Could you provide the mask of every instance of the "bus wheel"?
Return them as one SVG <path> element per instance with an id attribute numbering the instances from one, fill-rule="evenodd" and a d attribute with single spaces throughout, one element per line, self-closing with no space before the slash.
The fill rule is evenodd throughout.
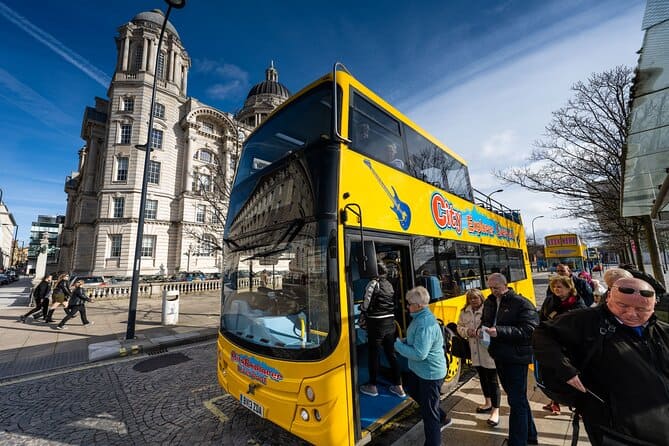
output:
<path id="1" fill-rule="evenodd" d="M 443 399 L 450 395 L 454 391 L 455 391 L 458 385 L 461 369 L 462 359 L 455 357 L 449 355 L 448 359 L 449 361 L 449 366 L 446 377 L 442 386 L 440 390 L 441 395 L 441 399 Z"/>

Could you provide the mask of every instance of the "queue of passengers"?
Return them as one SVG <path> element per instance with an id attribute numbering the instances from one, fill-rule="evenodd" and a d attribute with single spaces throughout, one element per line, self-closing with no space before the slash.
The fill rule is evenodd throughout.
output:
<path id="1" fill-rule="evenodd" d="M 528 365 L 535 359 L 545 367 L 550 368 L 580 395 L 574 408 L 582 420 L 592 445 L 667 446 L 669 441 L 669 324 L 658 320 L 654 313 L 659 294 L 649 282 L 635 277 L 641 273 L 618 268 L 609 269 L 604 275 L 606 290 L 597 282 L 573 275 L 568 266 L 561 263 L 549 284 L 547 296 L 539 312 L 530 301 L 509 288 L 506 277 L 498 272 L 489 275 L 486 282 L 491 292 L 486 298 L 478 288 L 466 293 L 467 302 L 458 322 L 457 332 L 469 342 L 472 364 L 479 374 L 484 400 L 474 411 L 490 414 L 486 422 L 492 429 L 499 425 L 500 383 L 506 394 L 510 409 L 507 444 L 513 446 L 539 444 L 539 436 L 527 396 Z M 404 389 L 419 404 L 427 446 L 441 445 L 441 431 L 453 422 L 439 405 L 439 390 L 446 376 L 447 366 L 443 355 L 441 330 L 428 305 L 430 297 L 426 288 L 419 286 L 407 291 L 406 298 L 412 318 L 405 338 L 396 338 L 394 345 L 396 353 L 408 358 L 410 373 L 404 387 L 394 382 L 396 390 Z M 559 415 L 561 409 L 556 401 L 551 401 L 543 408 Z M 376 388 L 366 384 L 360 391 L 373 395 Z M 585 363 L 584 357 L 596 350 L 596 354 Z"/>

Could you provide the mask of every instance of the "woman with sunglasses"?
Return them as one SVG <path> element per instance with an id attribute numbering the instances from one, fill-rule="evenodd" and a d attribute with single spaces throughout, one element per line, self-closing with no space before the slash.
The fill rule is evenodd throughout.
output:
<path id="1" fill-rule="evenodd" d="M 577 291 L 574 283 L 571 277 L 559 275 L 551 277 L 549 285 L 551 292 L 544 301 L 539 312 L 540 322 L 544 322 L 553 319 L 558 316 L 569 311 L 581 308 L 586 308 L 584 301 L 577 295 Z M 560 415 L 560 406 L 556 401 L 551 401 L 542 408 L 549 411 L 554 415 Z"/>

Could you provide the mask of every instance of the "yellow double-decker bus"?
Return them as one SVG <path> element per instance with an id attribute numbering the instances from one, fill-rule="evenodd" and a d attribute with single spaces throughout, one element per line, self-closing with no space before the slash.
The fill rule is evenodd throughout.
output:
<path id="1" fill-rule="evenodd" d="M 375 431 L 410 402 L 389 392 L 381 373 L 378 397 L 363 395 L 357 390 L 368 378 L 366 332 L 358 327 L 359 304 L 366 284 L 376 273 L 377 261 L 386 264 L 395 291 L 397 336 L 404 336 L 410 319 L 404 300 L 406 291 L 419 284 L 427 288 L 431 296 L 431 310 L 443 323 L 456 322 L 465 301 L 464 294 L 469 288 L 486 288 L 485 277 L 492 272 L 503 272 L 515 290 L 534 300 L 524 233 L 519 213 L 480 199 L 472 188 L 465 162 L 336 64 L 332 72 L 303 89 L 273 113 L 244 143 L 232 189 L 226 223 L 220 334 L 218 341 L 218 379 L 222 387 L 248 409 L 311 443 L 319 445 L 365 444 L 371 440 Z M 451 357 L 443 394 L 457 384 L 461 360 Z"/>
<path id="2" fill-rule="evenodd" d="M 587 271 L 585 263 L 587 256 L 587 248 L 578 235 L 568 233 L 564 234 L 555 234 L 545 236 L 545 256 L 546 262 L 552 272 L 561 263 L 568 265 L 572 271 Z"/>

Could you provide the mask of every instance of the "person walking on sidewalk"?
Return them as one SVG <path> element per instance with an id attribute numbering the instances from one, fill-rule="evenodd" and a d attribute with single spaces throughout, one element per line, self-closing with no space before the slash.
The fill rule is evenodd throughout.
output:
<path id="1" fill-rule="evenodd" d="M 476 330 L 480 327 L 483 310 L 484 297 L 480 289 L 475 288 L 467 291 L 466 295 L 467 303 L 460 315 L 457 326 L 458 334 L 469 341 L 472 365 L 476 368 L 479 376 L 481 388 L 485 399 L 484 405 L 476 408 L 476 413 L 491 413 L 487 423 L 491 428 L 499 425 L 499 412 L 501 393 L 498 381 L 496 366 L 487 349 L 476 334 Z"/>
<path id="2" fill-rule="evenodd" d="M 436 319 L 428 307 L 430 297 L 427 289 L 421 286 L 417 286 L 407 292 L 406 297 L 407 304 L 412 320 L 407 330 L 407 335 L 405 339 L 396 339 L 394 346 L 398 353 L 408 359 L 409 370 L 406 384 L 406 389 L 410 397 L 418 403 L 423 423 L 425 439 L 424 446 L 441 446 L 441 431 L 453 422 L 440 407 L 440 390 L 447 372 L 447 366 L 443 346 L 444 341 L 442 331 Z"/>
<path id="3" fill-rule="evenodd" d="M 71 291 L 69 287 L 69 275 L 66 273 L 60 275 L 55 286 L 52 294 L 53 302 L 48 312 L 45 322 L 48 323 L 54 322 L 53 315 L 57 307 L 62 306 L 67 314 L 69 314 L 68 308 L 68 301 L 71 295 Z"/>
<path id="4" fill-rule="evenodd" d="M 374 397 L 378 396 L 377 379 L 379 368 L 379 351 L 382 346 L 392 372 L 392 385 L 388 387 L 390 392 L 403 399 L 406 395 L 401 383 L 400 365 L 397 361 L 396 355 L 393 345 L 396 330 L 394 319 L 395 306 L 394 301 L 394 290 L 387 278 L 387 267 L 380 261 L 377 265 L 378 276 L 370 281 L 366 288 L 361 309 L 366 314 L 368 335 L 368 360 L 369 382 L 360 387 L 361 393 Z"/>
<path id="5" fill-rule="evenodd" d="M 49 306 L 49 298 L 51 294 L 51 289 L 52 275 L 47 274 L 34 289 L 32 293 L 35 301 L 35 307 L 19 318 L 21 322 L 25 323 L 27 318 L 28 317 L 40 311 L 42 312 L 42 315 L 46 320 Z M 34 320 L 40 316 L 33 316 Z"/>
<path id="6" fill-rule="evenodd" d="M 537 431 L 527 397 L 528 366 L 533 358 L 531 342 L 533 331 L 539 324 L 539 318 L 536 309 L 531 302 L 508 287 L 506 277 L 498 272 L 488 275 L 487 284 L 492 293 L 485 301 L 482 318 L 482 326 L 479 330 L 479 334 L 482 338 L 485 331 L 490 337 L 490 344 L 488 350 L 496 365 L 499 378 L 507 397 L 510 408 L 508 446 L 524 446 L 530 444 L 538 444 Z"/>
<path id="7" fill-rule="evenodd" d="M 539 316 L 540 322 L 543 322 L 554 319 L 558 316 L 572 310 L 586 308 L 585 303 L 578 294 L 574 283 L 571 277 L 556 275 L 551 278 L 549 285 L 552 292 L 544 301 L 539 312 Z M 559 404 L 555 401 L 551 401 L 542 408 L 552 413 L 552 415 L 560 415 L 561 409 Z"/>
<path id="8" fill-rule="evenodd" d="M 87 318 L 85 306 L 85 302 L 92 302 L 92 298 L 87 297 L 82 287 L 84 284 L 84 280 L 77 280 L 74 285 L 74 289 L 70 298 L 68 307 L 69 311 L 63 320 L 55 327 L 60 330 L 64 329 L 65 323 L 75 316 L 77 312 L 81 313 L 81 317 L 83 325 L 93 324 Z"/>

